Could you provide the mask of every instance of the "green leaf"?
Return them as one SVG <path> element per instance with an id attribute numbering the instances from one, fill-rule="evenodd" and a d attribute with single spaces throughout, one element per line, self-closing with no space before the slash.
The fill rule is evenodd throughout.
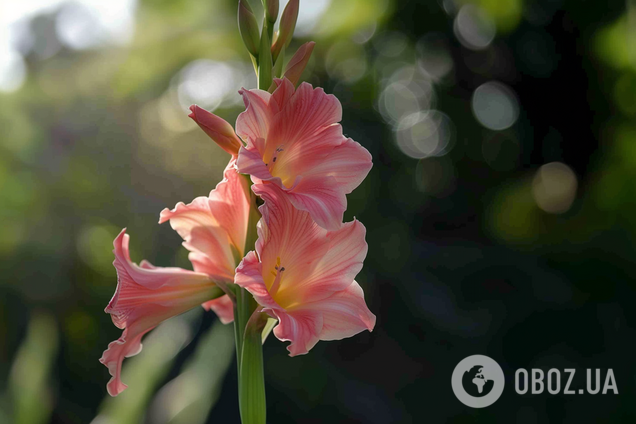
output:
<path id="1" fill-rule="evenodd" d="M 126 360 L 123 367 L 122 380 L 129 385 L 125 392 L 116 397 L 107 396 L 101 405 L 99 416 L 93 421 L 122 424 L 136 424 L 142 422 L 149 400 L 170 369 L 177 354 L 187 343 L 191 337 L 190 322 L 199 317 L 202 312 L 202 308 L 198 308 L 187 313 L 169 320 L 161 324 L 148 335 L 143 341 L 143 350 L 139 355 Z"/>
<path id="2" fill-rule="evenodd" d="M 276 324 L 279 322 L 274 318 L 269 317 L 262 333 L 262 343 L 264 344 L 267 338 Z"/>
<path id="3" fill-rule="evenodd" d="M 13 424 L 38 424 L 48 422 L 53 408 L 53 400 L 49 382 L 51 368 L 58 350 L 58 334 L 57 327 L 53 318 L 47 314 L 35 313 L 29 323 L 25 340 L 19 349 L 9 377 L 8 386 L 9 394 L 13 408 Z"/>
<path id="4" fill-rule="evenodd" d="M 229 326 L 217 321 L 212 327 L 202 338 L 197 346 L 194 354 L 186 364 L 181 374 L 169 382 L 157 393 L 149 411 L 149 420 L 156 424 L 203 424 L 212 408 L 220 396 L 224 376 L 231 364 L 234 350 L 233 331 Z"/>

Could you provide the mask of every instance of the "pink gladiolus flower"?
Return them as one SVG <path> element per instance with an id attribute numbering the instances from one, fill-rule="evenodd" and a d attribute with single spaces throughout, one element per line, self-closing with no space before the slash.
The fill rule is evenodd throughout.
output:
<path id="1" fill-rule="evenodd" d="M 263 215 L 258 227 L 259 235 L 255 251 L 249 252 L 236 270 L 235 284 L 247 289 L 269 315 L 280 321 L 273 331 L 275 336 L 282 341 L 292 341 L 288 348 L 291 356 L 307 353 L 319 340 L 336 340 L 352 336 L 366 329 L 373 331 L 375 318 L 366 305 L 362 289 L 354 279 L 360 270 L 367 251 L 364 226 L 358 221 L 348 222 L 336 231 L 328 231 L 317 225 L 308 212 L 296 209 L 291 203 L 283 190 L 272 184 L 253 187 L 254 191 L 264 199 L 265 203 L 260 209 Z"/>
<path id="2" fill-rule="evenodd" d="M 295 90 L 289 79 L 277 80 L 278 88 L 271 94 L 262 90 L 241 90 L 247 110 L 240 114 L 237 120 L 237 133 L 248 145 L 239 149 L 237 167 L 239 172 L 250 174 L 255 184 L 274 184 L 281 189 L 296 208 L 307 211 L 320 226 L 329 230 L 337 230 L 342 224 L 343 214 L 346 209 L 346 195 L 355 189 L 367 175 L 372 166 L 371 157 L 368 151 L 352 139 L 344 137 L 340 123 L 342 112 L 340 102 L 332 95 L 328 95 L 320 88 L 314 89 L 309 83 L 303 83 Z"/>
<path id="3" fill-rule="evenodd" d="M 142 261 L 139 266 L 131 262 L 128 248 L 129 238 L 124 229 L 114 241 L 115 266 L 118 276 L 117 290 L 105 311 L 110 314 L 115 326 L 124 330 L 122 335 L 118 340 L 111 342 L 99 361 L 107 366 L 112 377 L 107 386 L 108 393 L 115 397 L 127 387 L 121 380 L 120 376 L 123 359 L 138 354 L 142 347 L 141 340 L 142 336 L 166 319 L 187 311 L 218 295 L 218 289 L 214 283 L 207 275 L 178 268 L 165 268 L 155 267 L 146 261 Z"/>
<path id="4" fill-rule="evenodd" d="M 232 159 L 224 171 L 224 178 L 208 196 L 197 197 L 190 204 L 178 203 L 172 211 L 167 208 L 161 212 L 159 223 L 163 223 L 169 220 L 172 227 L 184 240 L 183 245 L 190 251 L 189 258 L 195 271 L 209 275 L 212 280 L 226 284 L 233 283 L 235 269 L 245 254 L 245 246 L 250 208 L 248 180 L 235 171 L 235 159 Z M 207 309 L 212 309 L 225 324 L 233 321 L 233 305 L 226 295 L 202 305 Z"/>
<path id="5" fill-rule="evenodd" d="M 115 396 L 128 387 L 120 381 L 122 359 L 140 353 L 142 336 L 163 321 L 200 305 L 216 313 L 222 322 L 227 323 L 233 321 L 233 304 L 226 294 L 219 297 L 218 283 L 230 284 L 234 279 L 234 270 L 244 255 L 250 204 L 248 181 L 236 172 L 233 158 L 224 172 L 224 178 L 207 197 L 198 197 L 189 204 L 178 203 L 173 210 L 164 209 L 161 213 L 160 222 L 170 221 L 171 225 L 185 240 L 183 244 L 190 252 L 189 257 L 196 272 L 175 268 L 157 268 L 142 260 L 139 266 L 131 262 L 128 250 L 128 236 L 123 230 L 114 242 L 115 266 L 118 276 L 118 284 L 115 294 L 105 311 L 111 314 L 114 324 L 124 331 L 120 339 L 109 344 L 100 361 L 108 367 L 112 377 L 107 386 L 109 394 Z"/>

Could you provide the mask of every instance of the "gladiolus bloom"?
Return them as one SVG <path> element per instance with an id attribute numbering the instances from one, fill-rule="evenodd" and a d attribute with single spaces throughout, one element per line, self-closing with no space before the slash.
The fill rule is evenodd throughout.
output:
<path id="1" fill-rule="evenodd" d="M 326 95 L 321 88 L 314 89 L 309 83 L 303 83 L 295 90 L 293 85 L 288 79 L 276 80 L 278 86 L 272 94 L 262 90 L 240 90 L 247 108 L 237 119 L 237 133 L 248 145 L 239 149 L 237 167 L 239 172 L 250 174 L 255 184 L 274 184 L 281 189 L 296 208 L 307 211 L 320 226 L 329 230 L 337 230 L 342 224 L 343 214 L 346 209 L 346 195 L 355 189 L 367 175 L 372 166 L 371 157 L 368 151 L 352 139 L 344 137 L 339 122 L 342 116 L 341 105 L 334 95 Z"/>
<path id="2" fill-rule="evenodd" d="M 184 239 L 184 246 L 190 251 L 189 258 L 196 272 L 175 268 L 157 268 L 144 261 L 138 266 L 130 261 L 128 249 L 128 236 L 123 230 L 114 242 L 115 266 L 118 276 L 118 284 L 115 294 L 105 311 L 111 314 L 114 324 L 124 331 L 120 339 L 109 344 L 100 361 L 108 367 L 112 377 L 107 386 L 109 394 L 115 396 L 127 387 L 120 379 L 121 366 L 124 358 L 140 353 L 142 336 L 164 320 L 201 305 L 207 310 L 213 310 L 224 324 L 233 321 L 233 303 L 218 287 L 217 283 L 231 284 L 234 279 L 234 270 L 244 255 L 250 204 L 248 181 L 236 172 L 233 158 L 224 172 L 224 178 L 207 197 L 198 197 L 189 204 L 178 203 L 173 210 L 166 209 L 161 213 L 160 222 L 170 221 L 171 225 Z"/>
<path id="3" fill-rule="evenodd" d="M 229 163 L 224 172 L 224 178 L 208 196 L 197 197 L 190 204 L 178 203 L 172 211 L 167 208 L 161 212 L 159 224 L 169 220 L 172 227 L 184 240 L 183 245 L 190 251 L 189 258 L 195 271 L 206 274 L 214 281 L 229 284 L 234 282 L 234 271 L 245 254 L 245 246 L 250 209 L 248 180 L 236 172 L 234 159 Z M 212 309 L 225 324 L 233 321 L 233 306 L 227 295 L 202 305 L 207 309 Z"/>
<path id="4" fill-rule="evenodd" d="M 358 221 L 348 222 L 337 231 L 328 231 L 317 225 L 308 213 L 294 208 L 282 189 L 272 184 L 263 186 L 253 186 L 254 191 L 264 199 L 265 203 L 260 209 L 263 215 L 259 225 L 259 236 L 255 251 L 249 252 L 236 270 L 235 283 L 249 291 L 268 314 L 280 321 L 273 331 L 275 336 L 282 341 L 292 341 L 288 348 L 291 356 L 307 353 L 319 340 L 337 340 L 352 336 L 366 329 L 372 331 L 375 324 L 375 317 L 366 306 L 362 289 L 354 279 L 360 270 L 367 251 L 364 226 Z"/>
<path id="5" fill-rule="evenodd" d="M 224 150 L 233 156 L 237 155 L 242 143 L 235 133 L 231 125 L 226 121 L 219 117 L 196 105 L 190 106 L 191 113 L 188 116 L 195 121 L 204 132 Z"/>
<path id="6" fill-rule="evenodd" d="M 117 290 L 105 311 L 110 314 L 115 326 L 123 330 L 123 334 L 118 340 L 111 342 L 99 362 L 107 366 L 112 377 L 107 386 L 108 393 L 115 397 L 127 387 L 121 380 L 120 376 L 123 359 L 138 354 L 142 348 L 141 340 L 143 336 L 164 320 L 187 311 L 222 294 L 220 290 L 207 275 L 178 268 L 165 268 L 155 267 L 146 261 L 142 261 L 139 266 L 131 262 L 128 248 L 129 238 L 124 229 L 114 241 L 115 266 L 118 276 Z"/>

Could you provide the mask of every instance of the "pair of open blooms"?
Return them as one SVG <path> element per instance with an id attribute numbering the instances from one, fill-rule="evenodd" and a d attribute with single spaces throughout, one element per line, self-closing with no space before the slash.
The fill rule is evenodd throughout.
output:
<path id="1" fill-rule="evenodd" d="M 290 80 L 276 80 L 278 87 L 272 94 L 261 90 L 241 90 L 247 108 L 237 119 L 236 132 L 246 143 L 245 147 L 227 122 L 196 106 L 191 106 L 193 120 L 232 156 L 221 181 L 208 197 L 198 197 L 187 205 L 179 202 L 173 210 L 163 209 L 159 223 L 168 221 L 184 240 L 194 271 L 177 268 L 159 268 L 143 260 L 138 266 L 130 260 L 128 248 L 129 237 L 124 229 L 114 241 L 115 266 L 118 274 L 117 289 L 106 310 L 117 327 L 124 330 L 121 338 L 109 344 L 100 361 L 108 367 L 112 377 L 107 387 L 111 395 L 117 395 L 127 387 L 120 379 L 122 360 L 141 351 L 141 337 L 164 320 L 202 304 L 204 308 L 213 310 L 225 324 L 233 321 L 233 304 L 226 294 L 220 297 L 218 285 L 234 283 L 249 290 L 265 313 L 279 321 L 273 332 L 279 340 L 292 342 L 288 347 L 291 356 L 307 353 L 320 340 L 335 340 L 348 337 L 375 326 L 375 317 L 366 306 L 362 289 L 354 279 L 361 269 L 367 250 L 364 226 L 358 221 L 342 223 L 347 194 L 359 185 L 371 168 L 371 157 L 367 150 L 341 133 L 341 104 L 335 97 L 304 82 L 296 91 Z M 248 180 L 239 173 L 251 175 L 254 193 L 263 199 L 255 251 L 245 252 L 250 246 L 245 246 L 251 205 Z"/>

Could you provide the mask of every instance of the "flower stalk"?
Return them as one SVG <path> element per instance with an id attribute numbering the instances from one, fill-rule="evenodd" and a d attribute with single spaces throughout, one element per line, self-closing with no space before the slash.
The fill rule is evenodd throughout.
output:
<path id="1" fill-rule="evenodd" d="M 238 117 L 235 128 L 223 119 L 195 105 L 191 106 L 191 117 L 206 134 L 231 156 L 223 174 L 223 180 L 206 196 L 199 196 L 188 204 L 179 201 L 174 208 L 161 210 L 159 223 L 167 222 L 181 237 L 193 270 L 156 267 L 144 260 L 138 265 L 131 261 L 125 228 L 114 241 L 118 287 L 106 310 L 123 333 L 119 339 L 110 343 L 101 360 L 113 377 L 106 388 L 114 397 L 127 387 L 120 379 L 122 360 L 141 351 L 141 338 L 162 321 L 198 306 L 214 311 L 224 325 L 234 321 L 239 386 L 238 390 L 240 415 L 243 424 L 266 424 L 266 409 L 262 346 L 271 331 L 277 340 L 288 341 L 289 356 L 306 354 L 321 340 L 339 340 L 375 327 L 375 318 L 366 305 L 362 288 L 354 279 L 361 269 L 367 251 L 366 230 L 359 221 L 343 222 L 346 198 L 363 180 L 373 165 L 370 153 L 358 143 L 344 136 L 341 125 L 342 108 L 337 98 L 300 80 L 312 54 L 314 43 L 308 42 L 299 47 L 284 68 L 285 52 L 289 50 L 298 14 L 299 0 L 289 0 L 282 14 L 279 33 L 273 31 L 279 13 L 279 0 L 262 0 L 264 11 L 260 28 L 247 0 L 238 0 L 238 25 L 257 76 L 258 89 L 240 89 L 246 108 Z"/>
<path id="2" fill-rule="evenodd" d="M 268 316 L 256 309 L 247 324 L 245 330 L 243 342 L 241 362 L 241 370 L 239 376 L 239 400 L 241 419 L 243 424 L 266 424 L 266 406 L 264 380 L 263 365 L 262 340 L 262 333 L 268 320 Z M 248 292 L 249 297 L 253 299 Z"/>

